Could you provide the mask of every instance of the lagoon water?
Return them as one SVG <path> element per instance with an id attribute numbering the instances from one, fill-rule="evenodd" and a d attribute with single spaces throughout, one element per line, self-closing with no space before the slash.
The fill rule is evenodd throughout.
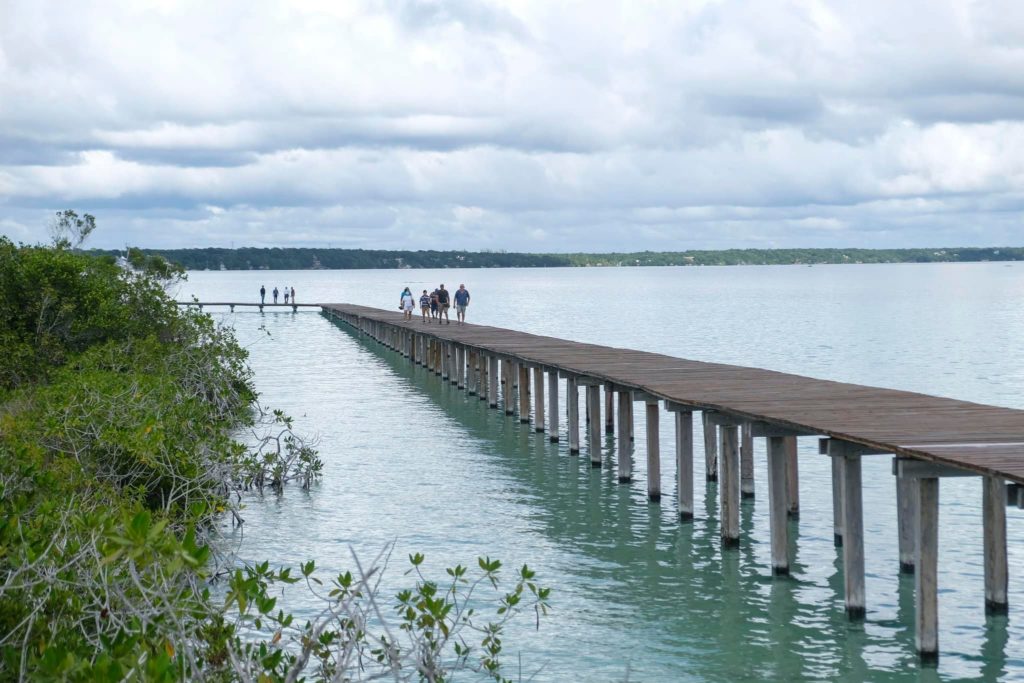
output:
<path id="1" fill-rule="evenodd" d="M 396 545 L 385 581 L 389 588 L 407 585 L 406 555 L 424 552 L 428 574 L 487 554 L 513 566 L 528 563 L 553 590 L 551 613 L 536 631 L 530 615 L 517 620 L 506 637 L 508 673 L 537 681 L 940 680 L 1024 680 L 1024 511 L 1009 509 L 1010 616 L 984 616 L 980 484 L 971 478 L 942 481 L 940 499 L 940 660 L 936 669 L 919 666 L 913 644 L 913 578 L 898 574 L 893 477 L 888 456 L 864 459 L 864 487 L 868 614 L 864 623 L 848 623 L 843 610 L 841 559 L 832 543 L 830 467 L 812 439 L 800 440 L 801 516 L 790 528 L 796 544 L 793 575 L 783 579 L 771 577 L 763 442 L 756 445 L 757 499 L 742 503 L 741 548 L 723 552 L 719 544 L 715 485 L 703 486 L 700 424 L 696 425 L 696 520 L 683 524 L 675 516 L 672 422 L 663 419 L 663 498 L 659 505 L 646 501 L 643 421 L 638 419 L 633 483 L 618 484 L 608 435 L 604 469 L 591 470 L 587 457 L 569 457 L 565 438 L 558 445 L 315 312 L 213 312 L 233 327 L 248 350 L 263 403 L 294 415 L 299 431 L 319 434 L 324 480 L 307 494 L 299 490 L 248 501 L 239 555 L 291 566 L 315 557 L 326 573 L 353 567 L 351 551 L 368 560 L 390 542 Z M 469 321 L 577 340 L 928 393 L 1024 409 L 1024 264 L 967 264 L 565 269 L 193 272 L 177 296 L 257 302 L 259 285 L 296 288 L 299 302 L 346 302 L 395 309 L 401 287 L 467 286 L 472 293 Z M 294 610 L 312 609 L 298 591 L 285 597 Z"/>

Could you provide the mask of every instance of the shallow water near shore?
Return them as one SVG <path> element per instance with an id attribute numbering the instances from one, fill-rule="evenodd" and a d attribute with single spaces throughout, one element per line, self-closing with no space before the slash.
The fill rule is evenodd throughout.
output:
<path id="1" fill-rule="evenodd" d="M 556 444 L 316 312 L 207 309 L 234 328 L 248 350 L 263 403 L 294 415 L 299 430 L 319 433 L 325 478 L 314 490 L 249 501 L 240 555 L 290 566 L 314 557 L 327 573 L 354 567 L 350 552 L 369 560 L 391 541 L 395 547 L 385 585 L 404 586 L 407 554 L 424 552 L 428 574 L 488 554 L 511 567 L 528 563 L 553 590 L 553 610 L 536 631 L 530 615 L 516 620 L 507 637 L 509 672 L 537 681 L 932 680 L 1024 680 L 1024 578 L 1016 570 L 1024 560 L 1024 510 L 1009 509 L 1010 616 L 984 616 L 980 484 L 975 478 L 944 480 L 940 489 L 940 659 L 936 669 L 919 666 L 913 644 L 913 577 L 898 574 L 894 483 L 888 456 L 868 458 L 863 462 L 868 613 L 865 622 L 850 623 L 843 612 L 841 559 L 833 545 L 829 464 L 812 438 L 800 440 L 801 514 L 790 526 L 795 561 L 789 578 L 771 577 L 763 442 L 756 445 L 756 499 L 741 506 L 741 548 L 723 551 L 718 540 L 717 489 L 696 478 L 696 520 L 685 524 L 676 520 L 672 423 L 663 419 L 662 501 L 647 502 L 643 421 L 638 418 L 633 482 L 619 485 L 614 469 L 613 436 L 605 437 L 605 468 L 592 470 L 587 457 L 569 456 L 565 439 Z M 195 272 L 180 289 L 178 299 L 257 301 L 260 285 L 296 288 L 299 302 L 348 302 L 396 310 L 400 291 L 466 284 L 473 297 L 468 320 L 558 337 L 1024 408 L 1024 263 L 689 268 Z M 295 592 L 288 593 L 293 610 L 313 609 Z M 696 465 L 703 467 L 698 425 Z"/>

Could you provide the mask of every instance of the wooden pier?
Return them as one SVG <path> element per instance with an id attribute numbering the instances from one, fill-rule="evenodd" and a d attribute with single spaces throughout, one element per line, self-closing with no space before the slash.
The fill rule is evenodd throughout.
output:
<path id="1" fill-rule="evenodd" d="M 846 613 L 853 619 L 863 618 L 866 609 L 861 458 L 892 454 L 899 543 L 895 553 L 900 571 L 915 573 L 916 647 L 923 659 L 938 657 L 937 577 L 940 479 L 947 477 L 979 476 L 983 494 L 984 575 L 985 609 L 995 613 L 1008 609 L 1007 506 L 1024 507 L 1024 411 L 907 392 L 823 380 L 753 368 L 693 361 L 647 352 L 581 343 L 487 326 L 424 324 L 418 317 L 406 322 L 401 313 L 347 304 L 321 304 L 325 314 L 378 341 L 526 424 L 531 424 L 557 442 L 565 414 L 569 453 L 580 454 L 580 387 L 584 388 L 591 465 L 601 467 L 602 432 L 616 429 L 618 481 L 632 480 L 633 403 L 641 402 L 646 423 L 647 492 L 653 502 L 662 499 L 659 428 L 663 409 L 671 414 L 675 426 L 676 494 L 679 518 L 684 521 L 694 518 L 693 414 L 700 411 L 704 432 L 704 472 L 707 480 L 719 482 L 720 536 L 726 548 L 740 544 L 740 498 L 754 496 L 753 439 L 767 438 L 768 498 L 773 573 L 788 575 L 790 563 L 787 518 L 799 516 L 797 438 L 818 437 L 820 454 L 831 458 L 834 538 L 843 558 Z M 559 382 L 566 382 L 565 413 L 559 408 Z"/>
<path id="2" fill-rule="evenodd" d="M 258 308 L 261 313 L 264 308 L 290 308 L 293 312 L 297 312 L 299 308 L 307 308 L 311 309 L 322 310 L 322 306 L 318 304 L 273 303 L 245 302 L 211 302 L 189 301 L 179 301 L 175 302 L 178 306 L 189 307 L 197 307 L 202 311 L 206 307 L 229 307 L 230 311 L 234 313 L 235 307 L 251 307 Z"/>

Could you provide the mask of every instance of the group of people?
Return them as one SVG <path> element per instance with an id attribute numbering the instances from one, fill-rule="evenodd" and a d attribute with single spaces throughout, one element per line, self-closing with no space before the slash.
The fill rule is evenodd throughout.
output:
<path id="1" fill-rule="evenodd" d="M 451 324 L 448 312 L 453 298 L 456 310 L 458 324 L 464 324 L 466 311 L 470 300 L 470 295 L 464 284 L 460 284 L 453 297 L 442 283 L 430 294 L 425 288 L 419 299 L 419 303 L 423 324 L 435 319 L 442 325 L 442 318 L 446 324 Z M 416 306 L 416 299 L 408 286 L 402 292 L 399 307 L 403 312 L 406 320 L 411 320 Z"/>
<path id="2" fill-rule="evenodd" d="M 296 303 L 296 292 L 294 287 L 290 288 L 286 286 L 283 289 L 283 296 L 284 304 L 288 305 L 290 297 L 292 305 Z M 272 291 L 273 303 L 277 304 L 281 291 L 275 286 Z M 266 292 L 265 286 L 262 284 L 259 291 L 261 299 L 261 305 L 265 304 Z"/>

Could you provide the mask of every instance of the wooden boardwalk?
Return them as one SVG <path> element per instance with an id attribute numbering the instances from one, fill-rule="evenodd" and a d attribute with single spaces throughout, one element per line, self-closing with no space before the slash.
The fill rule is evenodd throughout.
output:
<path id="1" fill-rule="evenodd" d="M 417 315 L 405 322 L 401 313 L 347 304 L 321 304 L 325 313 L 352 326 L 498 406 L 499 394 L 506 411 L 529 423 L 532 395 L 534 427 L 559 439 L 559 380 L 565 379 L 570 452 L 579 452 L 578 388 L 585 386 L 591 443 L 600 443 L 599 429 L 619 423 L 618 464 L 620 481 L 630 480 L 634 401 L 645 405 L 649 495 L 656 501 L 661 494 L 658 434 L 661 406 L 675 415 L 678 505 L 681 519 L 693 517 L 693 411 L 703 414 L 707 479 L 719 481 L 722 537 L 726 546 L 739 542 L 738 508 L 741 495 L 753 495 L 752 438 L 768 438 L 769 495 L 773 570 L 788 574 L 789 563 L 786 518 L 799 510 L 796 438 L 821 436 L 821 452 L 832 457 L 834 525 L 837 545 L 842 545 L 847 612 L 856 619 L 865 613 L 861 456 L 894 454 L 901 568 L 915 572 L 917 587 L 917 645 L 922 657 L 937 655 L 937 605 L 938 481 L 947 475 L 982 477 L 986 607 L 1001 612 L 1007 608 L 1006 506 L 1024 499 L 1024 411 L 902 391 L 823 380 L 754 368 L 694 361 L 654 353 L 576 342 L 488 326 L 423 323 Z M 599 467 L 602 454 L 594 450 L 590 461 Z"/>

